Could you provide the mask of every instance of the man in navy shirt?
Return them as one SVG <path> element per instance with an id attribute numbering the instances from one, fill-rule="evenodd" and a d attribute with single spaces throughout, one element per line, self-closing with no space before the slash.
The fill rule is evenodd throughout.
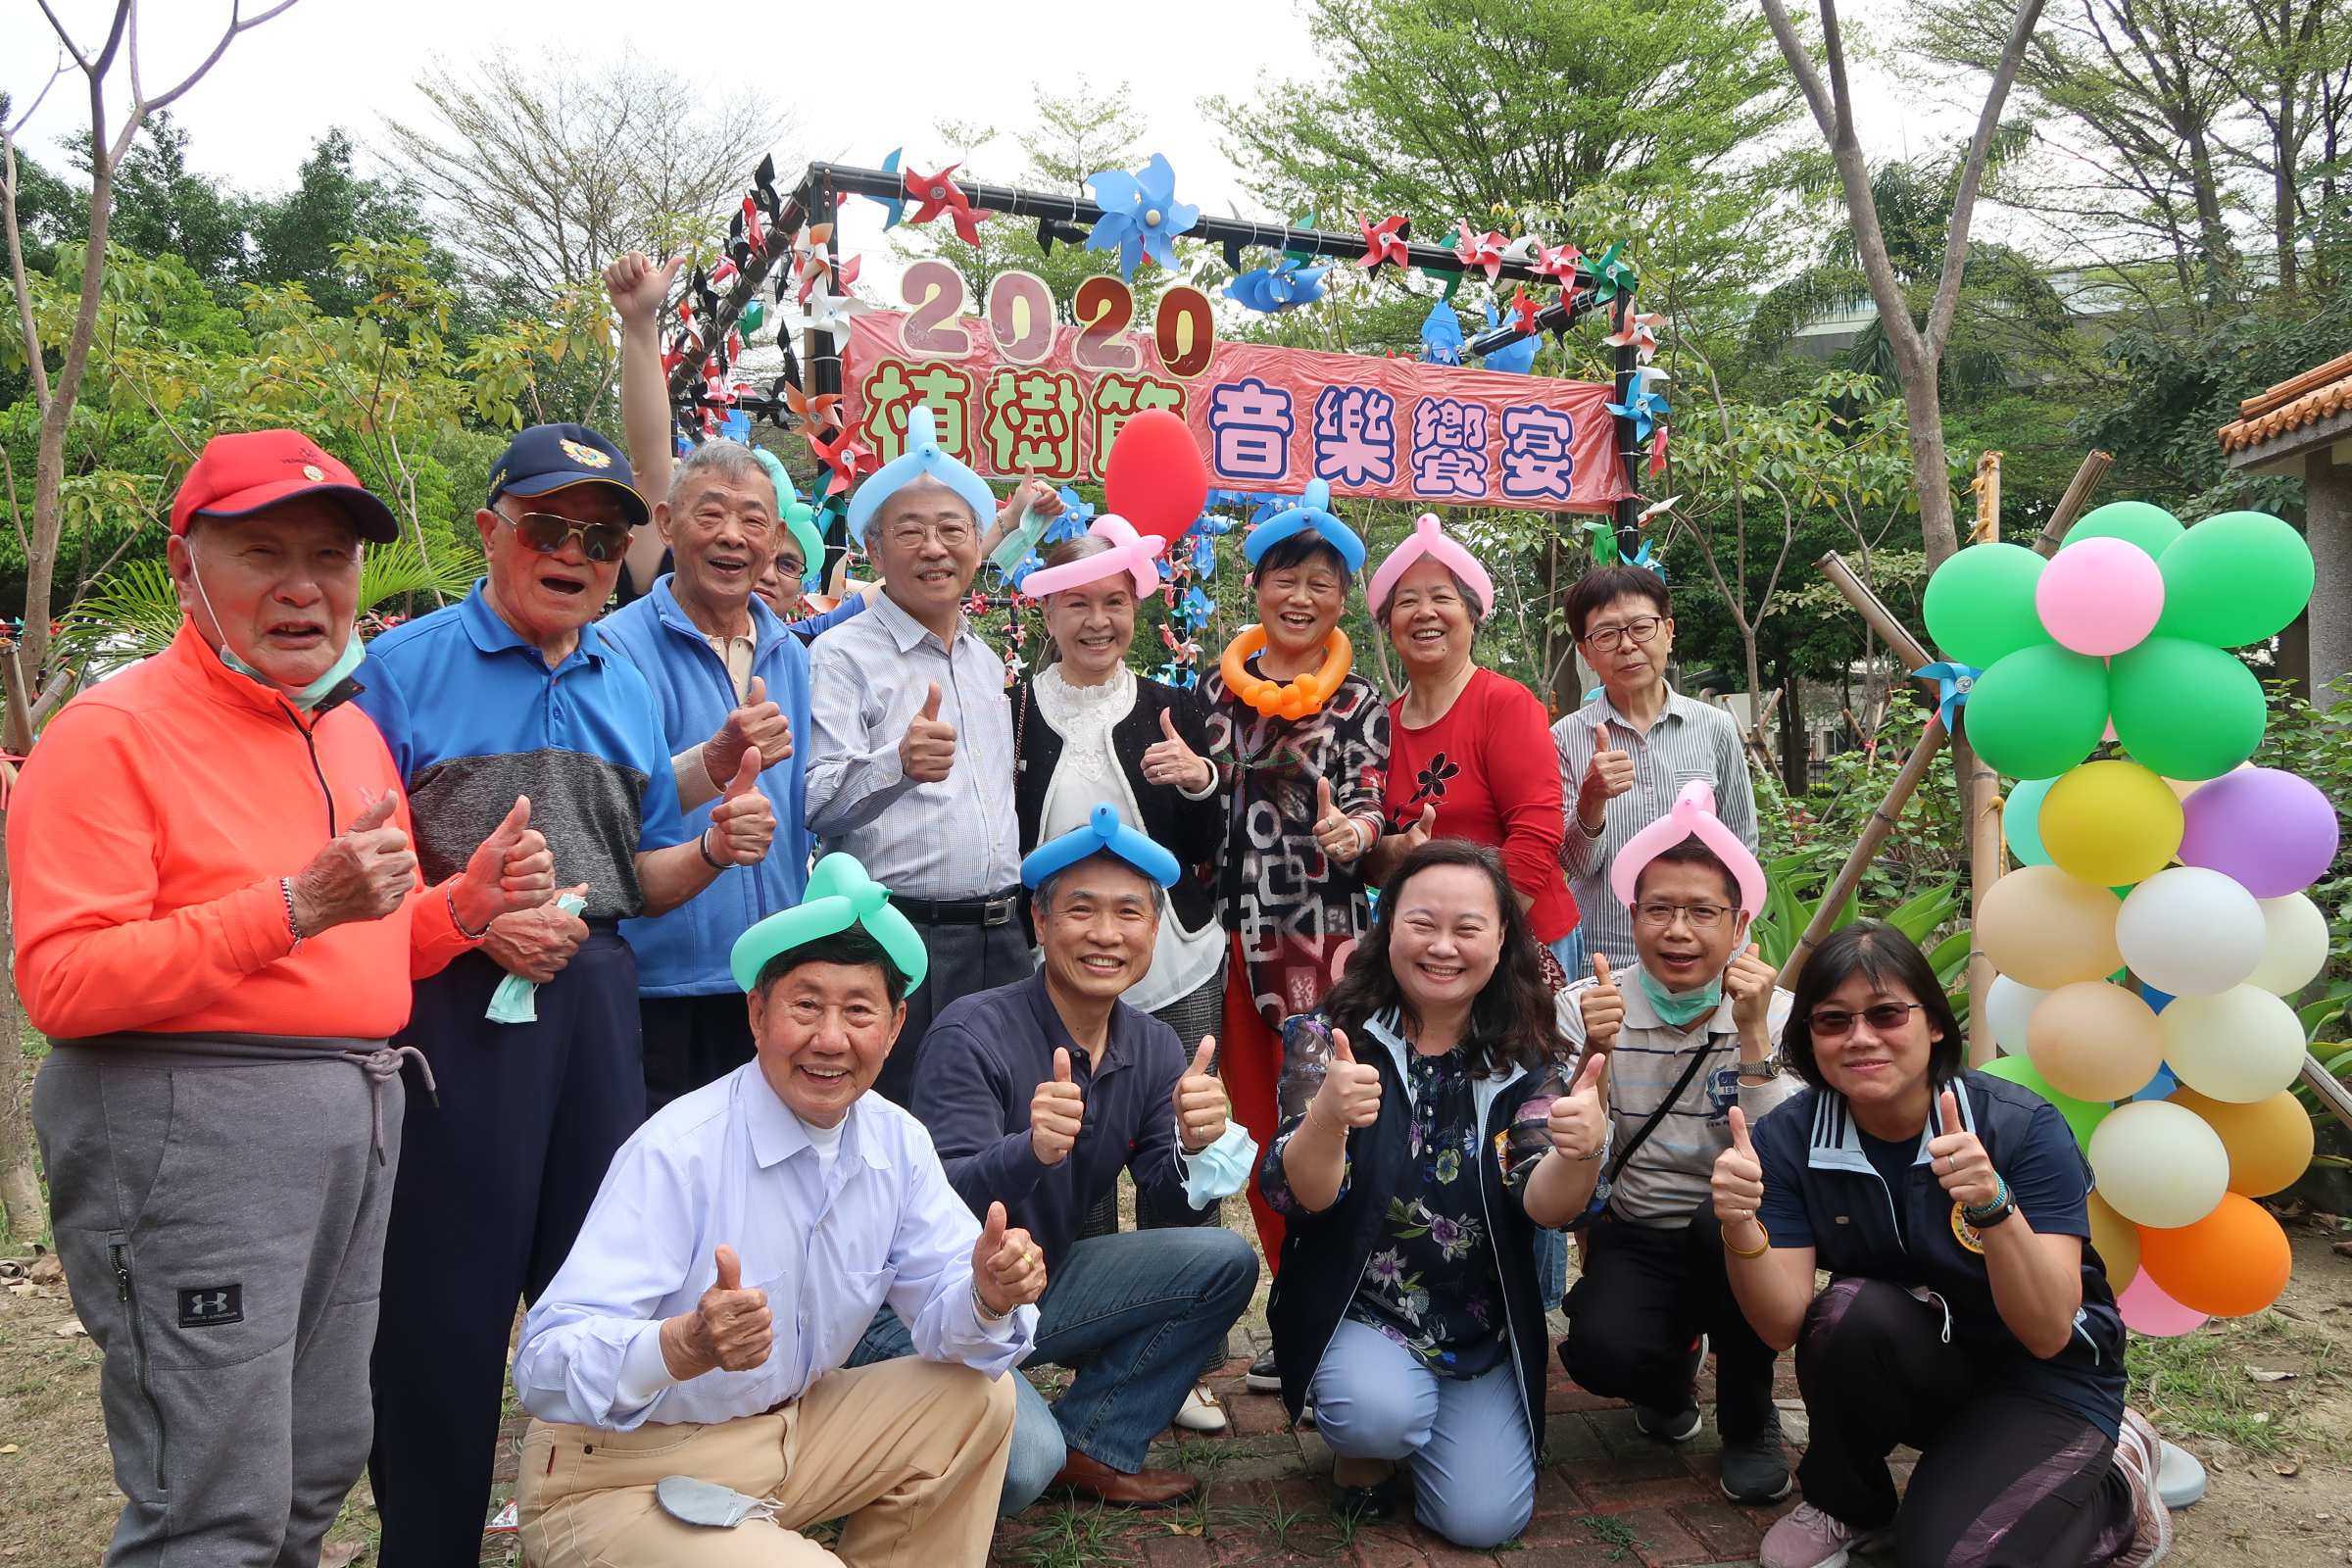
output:
<path id="1" fill-rule="evenodd" d="M 518 1299 L 536 1298 L 568 1251 L 612 1155 L 645 1115 L 635 963 L 617 921 L 678 907 L 730 867 L 759 863 L 776 830 L 773 808 L 754 783 L 760 758 L 747 751 L 699 836 L 682 823 L 670 753 L 646 678 L 610 649 L 593 621 L 610 594 L 632 529 L 648 517 L 625 460 L 608 440 L 579 425 L 537 425 L 520 433 L 494 466 L 487 503 L 476 514 L 488 571 L 466 600 L 378 636 L 355 676 L 410 793 L 417 857 L 430 881 L 450 874 L 518 795 L 527 792 L 576 913 L 556 903 L 495 919 L 478 950 L 416 985 L 411 1024 L 397 1039 L 428 1059 L 439 1093 L 410 1102 L 389 1224 L 373 1374 L 376 1425 L 370 1464 L 387 1568 L 470 1561 L 477 1553 L 495 1452 L 507 1345 Z"/>
<path id="2" fill-rule="evenodd" d="M 1116 1503 L 1164 1504 L 1196 1490 L 1192 1475 L 1142 1468 L 1149 1445 L 1174 1418 L 1204 1362 L 1250 1301 L 1259 1270 L 1254 1252 L 1237 1234 L 1215 1227 L 1155 1229 L 1078 1240 L 1081 1221 L 1125 1171 L 1163 1207 L 1182 1200 L 1200 1207 L 1241 1188 L 1256 1154 L 1210 1067 L 1214 1039 L 1181 1043 L 1168 1026 L 1119 1000 L 1150 968 L 1165 888 L 1179 874 L 1176 859 L 1102 805 L 1088 825 L 1038 848 L 1022 865 L 1045 961 L 1037 976 L 953 1002 L 930 1029 L 910 1107 L 929 1130 L 952 1184 L 977 1214 L 996 1201 L 1044 1248 L 1048 1277 L 1032 1360 L 1074 1366 L 1076 1379 L 1052 1407 L 1022 1379 L 1002 1508 L 1013 1514 L 1051 1487 Z M 906 1328 L 883 1313 L 853 1361 L 908 1353 Z"/>

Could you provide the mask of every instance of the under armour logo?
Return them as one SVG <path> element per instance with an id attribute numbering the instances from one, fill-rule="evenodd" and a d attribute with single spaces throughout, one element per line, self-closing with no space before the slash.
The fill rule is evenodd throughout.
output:
<path id="1" fill-rule="evenodd" d="M 243 1320 L 241 1284 L 180 1289 L 177 1294 L 179 1326 L 183 1328 L 206 1328 L 237 1323 Z"/>

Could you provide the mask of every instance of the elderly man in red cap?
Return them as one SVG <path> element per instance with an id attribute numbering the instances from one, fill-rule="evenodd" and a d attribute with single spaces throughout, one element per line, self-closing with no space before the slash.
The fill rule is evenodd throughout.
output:
<path id="1" fill-rule="evenodd" d="M 386 1043 L 409 1019 L 413 980 L 470 949 L 498 915 L 542 904 L 552 890 L 552 858 L 522 798 L 451 876 L 427 887 L 419 877 L 400 777 L 377 728 L 349 701 L 362 649 L 353 629 L 363 542 L 397 538 L 394 515 L 343 466 L 294 430 L 217 436 L 189 471 L 174 500 L 168 559 L 185 619 L 166 652 L 74 699 L 48 725 L 15 794 L 8 837 L 18 983 L 30 1021 L 53 1042 L 34 1088 L 34 1120 L 49 1179 L 55 1236 L 80 1320 L 104 1353 L 101 1394 L 122 1508 L 107 1563 L 310 1564 L 367 1457 L 371 1422 L 368 1374 L 384 1232 L 403 1122 L 402 1055 Z"/>

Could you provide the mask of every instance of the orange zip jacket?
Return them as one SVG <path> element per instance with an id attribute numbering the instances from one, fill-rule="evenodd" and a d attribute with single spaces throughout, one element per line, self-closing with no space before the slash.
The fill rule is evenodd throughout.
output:
<path id="1" fill-rule="evenodd" d="M 337 705 L 309 722 L 274 693 L 228 668 L 185 621 L 168 651 L 74 699 L 47 726 L 19 781 L 9 814 L 7 844 L 17 983 L 31 1024 L 54 1041 L 129 1031 L 384 1040 L 409 1021 L 413 978 L 434 973 L 472 945 L 457 933 L 441 887 L 420 890 L 386 919 L 347 922 L 294 947 L 280 886 L 386 790 L 402 796 L 392 822 L 414 833 L 394 761 L 373 722 L 354 704 Z"/>

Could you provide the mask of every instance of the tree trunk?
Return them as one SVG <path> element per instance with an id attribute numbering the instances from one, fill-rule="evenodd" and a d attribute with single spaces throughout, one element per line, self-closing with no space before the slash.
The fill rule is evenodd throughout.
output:
<path id="1" fill-rule="evenodd" d="M 1810 757 L 1801 702 L 1801 680 L 1792 658 L 1785 673 L 1782 691 L 1781 770 L 1785 787 L 1791 798 L 1801 798 L 1810 788 Z"/>
<path id="2" fill-rule="evenodd" d="M 1933 368 L 1925 376 L 1905 376 L 1903 391 L 1909 432 L 1915 491 L 1919 504 L 1925 555 L 1930 572 L 1956 552 L 1958 544 L 1948 461 L 1941 418 L 1938 377 Z"/>
<path id="3" fill-rule="evenodd" d="M 0 965 L 0 1240 L 21 1244 L 37 1238 L 47 1229 L 47 1212 L 39 1182 L 29 1109 L 29 1098 L 19 1004 L 12 966 Z M 0 951 L 14 951 L 10 926 L 5 844 L 6 816 L 0 812 Z"/>

